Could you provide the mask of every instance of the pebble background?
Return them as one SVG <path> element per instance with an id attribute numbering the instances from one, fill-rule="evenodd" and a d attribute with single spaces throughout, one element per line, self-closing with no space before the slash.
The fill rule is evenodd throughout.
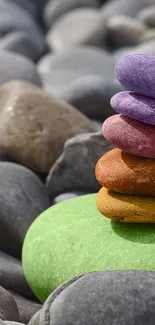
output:
<path id="1" fill-rule="evenodd" d="M 116 105 L 119 114 L 125 109 L 119 104 L 119 94 L 110 101 L 115 94 L 125 90 L 124 86 L 130 87 L 131 82 L 130 77 L 122 87 L 115 74 L 115 65 L 124 55 L 133 54 L 155 55 L 155 0 L 9 0 L 0 0 L 0 325 L 14 325 L 20 323 L 34 325 L 155 325 L 155 272 L 144 271 L 118 271 L 89 273 L 73 279 L 57 288 L 52 292 L 46 287 L 49 296 L 46 301 L 39 301 L 31 289 L 26 279 L 22 264 L 22 249 L 25 236 L 33 221 L 48 208 L 61 202 L 96 192 L 101 188 L 95 177 L 95 167 L 99 159 L 114 147 L 101 134 L 102 123 L 108 118 L 119 120 L 120 127 L 125 124 L 125 120 L 121 120 L 114 110 Z M 132 97 L 130 92 L 124 94 L 126 101 L 132 102 L 132 108 L 128 107 L 128 119 L 136 116 L 136 105 L 141 95 Z M 145 119 L 144 112 L 154 104 L 153 100 L 149 99 L 143 103 L 138 121 Z M 131 170 L 122 171 L 132 188 L 132 177 Z M 121 129 L 117 130 L 114 125 L 114 131 L 107 135 L 109 139 L 115 134 L 115 138 L 120 137 Z M 138 66 L 134 61 L 134 69 L 131 63 L 130 71 L 138 76 Z M 152 142 L 149 146 L 151 154 L 155 152 L 155 140 L 152 136 Z M 150 75 L 155 78 L 149 65 L 142 76 Z M 149 95 L 155 97 L 155 88 L 148 84 Z M 116 184 L 118 177 L 115 166 L 111 165 Z M 150 116 L 152 126 L 148 126 L 148 130 L 155 128 L 154 116 Z M 140 91 L 142 77 L 137 80 L 136 90 Z M 135 192 L 145 194 L 145 190 L 136 186 Z M 52 277 L 52 263 L 45 278 Z M 118 151 L 114 151 L 115 161 L 120 160 Z M 153 172 L 153 161 L 150 165 L 150 179 Z M 137 170 L 144 174 L 143 164 Z M 101 180 L 101 185 L 105 185 L 105 180 Z M 109 188 L 117 185 L 109 183 Z M 149 191 L 154 194 L 154 186 Z M 148 177 L 144 183 L 150 183 Z M 154 235 L 151 244 L 155 243 Z M 27 267 L 31 270 L 31 264 Z"/>

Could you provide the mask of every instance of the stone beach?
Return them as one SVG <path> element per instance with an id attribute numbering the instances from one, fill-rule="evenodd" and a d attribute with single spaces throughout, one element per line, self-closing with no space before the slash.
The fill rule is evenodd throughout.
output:
<path id="1" fill-rule="evenodd" d="M 0 0 L 0 325 L 155 325 L 155 127 L 155 0 Z"/>

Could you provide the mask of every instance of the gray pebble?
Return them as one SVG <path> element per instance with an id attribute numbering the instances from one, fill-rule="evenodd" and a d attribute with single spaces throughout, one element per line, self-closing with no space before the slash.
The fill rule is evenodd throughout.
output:
<path id="1" fill-rule="evenodd" d="M 23 31 L 16 31 L 18 32 L 13 32 L 8 34 L 1 38 L 0 39 L 0 50 L 2 50 L 14 52 L 26 57 L 32 60 L 33 61 L 35 61 L 40 58 L 40 55 L 37 50 L 34 43 L 33 43 L 32 39 L 29 35 L 29 34 Z"/>
<path id="2" fill-rule="evenodd" d="M 16 164 L 4 162 L 0 162 L 0 180 L 1 178 L 0 187 L 0 249 L 13 256 L 20 257 L 21 253 L 22 244 L 26 233 L 29 227 L 36 217 L 42 212 L 50 206 L 50 203 L 44 186 L 41 182 L 36 175 L 26 168 Z"/>
<path id="3" fill-rule="evenodd" d="M 109 271 L 107 272 L 99 272 L 87 274 L 73 280 L 54 291 L 47 299 L 42 308 L 37 324 L 40 325 L 80 325 L 78 324 L 87 325 L 118 325 L 154 325 L 155 315 L 155 293 L 154 289 L 155 283 L 155 272 L 141 271 Z"/>
<path id="4" fill-rule="evenodd" d="M 103 47 L 105 40 L 105 25 L 104 21 L 100 17 L 100 11 L 90 8 L 79 9 L 70 11 L 69 13 L 64 15 L 56 22 L 54 26 L 52 26 L 47 35 L 47 41 L 50 48 L 55 51 L 61 51 L 68 48 L 72 46 L 85 44 L 94 46 Z M 69 28 L 71 31 L 69 34 Z"/>
<path id="5" fill-rule="evenodd" d="M 29 12 L 32 16 L 36 17 L 37 15 L 37 11 L 38 13 L 37 7 L 34 1 L 32 0 L 8 0 L 11 2 L 16 4 L 20 7 Z"/>
<path id="6" fill-rule="evenodd" d="M 27 324 L 36 312 L 38 312 L 42 307 L 43 306 L 39 303 L 32 301 L 21 296 L 13 292 L 11 292 L 11 293 L 13 297 L 16 302 L 19 314 L 19 321 L 22 323 Z"/>
<path id="7" fill-rule="evenodd" d="M 52 199 L 57 196 L 63 193 L 68 192 L 80 191 L 89 192 L 97 192 L 100 187 L 95 177 L 95 166 L 97 162 L 101 156 L 112 148 L 114 148 L 103 138 L 102 133 L 99 132 L 95 133 L 91 133 L 78 136 L 72 138 L 65 143 L 64 150 L 62 154 L 53 166 L 48 176 L 46 184 L 48 191 L 49 195 Z"/>
<path id="8" fill-rule="evenodd" d="M 17 293 L 29 298 L 34 298 L 34 295 L 29 287 L 25 278 L 23 268 L 20 260 L 17 259 L 1 251 L 0 252 L 0 286 L 8 290 L 12 290 L 16 292 Z"/>
<path id="9" fill-rule="evenodd" d="M 53 25 L 59 18 L 70 11 L 74 9 L 85 7 L 89 7 L 96 8 L 99 6 L 98 0 L 56 0 L 57 1 L 50 0 L 45 7 L 44 12 L 44 20 L 47 26 L 49 27 Z"/>
<path id="10" fill-rule="evenodd" d="M 114 48 L 126 46 L 131 46 L 139 44 L 144 33 L 145 33 L 146 27 L 144 23 L 140 21 L 137 20 L 137 19 L 126 16 L 120 15 L 115 15 L 109 18 L 108 19 L 106 24 L 107 30 L 107 34 L 108 44 L 112 47 Z"/>
<path id="11" fill-rule="evenodd" d="M 12 295 L 2 287 L 0 285 L 0 319 L 2 320 L 17 321 L 17 322 L 19 321 L 19 317 L 17 305 Z"/>
<path id="12" fill-rule="evenodd" d="M 114 76 L 114 65 L 113 56 L 107 52 L 95 47 L 91 46 L 78 46 L 56 54 L 49 54 L 43 57 L 38 63 L 38 70 L 42 77 L 45 90 L 49 93 L 60 97 L 61 94 L 68 85 L 76 79 L 84 76 L 101 75 L 107 80 L 112 80 Z"/>
<path id="13" fill-rule="evenodd" d="M 67 102 L 75 107 L 83 113 L 90 118 L 103 121 L 111 115 L 116 114 L 112 108 L 110 104 L 110 100 L 112 96 L 119 92 L 124 90 L 123 86 L 115 80 L 107 81 L 104 77 L 100 76 L 86 76 L 79 78 L 71 83 L 66 87 L 61 95 L 61 99 Z"/>
<path id="14" fill-rule="evenodd" d="M 65 193 L 58 195 L 60 196 L 55 197 L 54 201 L 53 199 L 53 204 L 56 204 L 61 202 L 64 201 L 72 199 L 76 197 L 82 196 L 88 194 L 88 192 L 67 192 L 69 193 Z"/>
<path id="15" fill-rule="evenodd" d="M 153 6 L 149 6 L 143 9 L 138 13 L 137 18 L 143 22 L 150 27 L 155 27 L 155 5 L 151 5 Z"/>
<path id="16" fill-rule="evenodd" d="M 36 85 L 41 86 L 41 79 L 39 74 L 36 69 L 36 67 L 32 61 L 31 60 L 16 53 L 4 51 L 0 51 L 0 84 L 2 84 L 8 81 L 15 80 L 24 80 Z"/>

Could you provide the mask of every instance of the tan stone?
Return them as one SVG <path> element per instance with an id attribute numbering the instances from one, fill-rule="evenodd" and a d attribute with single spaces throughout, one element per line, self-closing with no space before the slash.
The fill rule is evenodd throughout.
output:
<path id="1" fill-rule="evenodd" d="M 31 84 L 21 81 L 13 81 L 6 83 L 0 87 L 0 145 L 10 156 L 29 167 L 41 171 L 39 172 L 47 173 L 53 164 L 62 152 L 65 141 L 75 135 L 93 131 L 93 130 L 90 120 L 81 113 L 71 106 L 46 93 L 39 88 Z"/>

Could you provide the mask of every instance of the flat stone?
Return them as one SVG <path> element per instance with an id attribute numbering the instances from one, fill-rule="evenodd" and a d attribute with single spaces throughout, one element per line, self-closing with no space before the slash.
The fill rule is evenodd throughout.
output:
<path id="1" fill-rule="evenodd" d="M 103 186 L 109 190 L 124 194 L 139 195 L 144 195 L 146 196 L 151 195 L 155 196 L 155 160 L 151 159 L 134 156 L 123 151 L 117 148 L 110 151 L 101 157 L 97 163 L 95 171 L 96 177 L 99 183 Z"/>
<path id="2" fill-rule="evenodd" d="M 1 97 L 1 113 L 0 138 L 0 144 L 9 155 L 26 166 L 37 170 L 43 173 L 48 173 L 51 167 L 62 152 L 65 141 L 78 134 L 93 132 L 93 127 L 90 120 L 73 107 L 47 94 L 39 88 L 31 84 L 20 81 L 13 81 L 3 85 L 0 89 Z"/>
<path id="3" fill-rule="evenodd" d="M 0 84 L 2 84 L 8 81 L 15 80 L 24 80 L 30 82 L 39 86 L 41 86 L 41 79 L 39 74 L 33 62 L 27 58 L 22 56 L 22 55 L 16 53 L 4 51 L 0 51 Z"/>
<path id="4" fill-rule="evenodd" d="M 21 261 L 1 251 L 0 252 L 0 285 L 4 288 L 8 290 L 12 290 L 19 294 L 29 298 L 33 298 L 34 300 L 34 296 L 31 290 L 26 281 L 23 270 L 22 266 Z"/>
<path id="5" fill-rule="evenodd" d="M 56 199 L 53 200 L 53 204 L 55 204 L 59 203 L 63 201 L 69 200 L 74 198 L 77 197 L 88 194 L 86 191 L 86 193 L 81 191 L 82 192 L 69 192 L 61 194 L 54 198 Z"/>
<path id="6" fill-rule="evenodd" d="M 77 136 L 69 140 L 65 143 L 64 150 L 62 154 L 56 162 L 52 168 L 48 176 L 46 184 L 48 191 L 49 195 L 52 199 L 61 194 L 67 192 L 73 191 L 96 192 L 99 190 L 99 185 L 95 178 L 95 174 L 94 172 L 96 163 L 102 155 L 112 148 L 103 137 L 100 132 L 96 132 L 98 133 L 93 133 Z"/>
<path id="7" fill-rule="evenodd" d="M 48 27 L 52 26 L 60 17 L 72 10 L 85 7 L 92 8 L 96 8 L 100 5 L 99 4 L 97 0 L 68 0 L 62 1 L 64 0 L 58 0 L 56 1 L 50 0 L 45 7 L 44 12 L 44 21 Z"/>
<path id="8" fill-rule="evenodd" d="M 81 77 L 86 76 L 99 76 L 103 75 L 105 79 L 111 81 L 114 77 L 114 63 L 113 56 L 107 52 L 98 48 L 91 46 L 78 46 L 68 49 L 56 54 L 48 54 L 43 57 L 38 63 L 38 70 L 42 76 L 44 88 L 48 93 L 53 94 L 59 97 L 66 87 L 72 82 Z"/>
<path id="9" fill-rule="evenodd" d="M 137 18 L 146 24 L 147 26 L 151 27 L 155 27 L 155 5 L 151 5 L 153 6 L 148 6 L 140 11 L 137 16 Z"/>
<path id="10" fill-rule="evenodd" d="M 0 162 L 0 210 L 0 249 L 12 255 L 17 257 L 21 257 L 21 250 L 24 238 L 27 231 L 29 227 L 34 220 L 39 214 L 50 206 L 50 203 L 46 191 L 45 187 L 35 174 L 26 168 L 16 164 L 4 162 Z"/>
<path id="11" fill-rule="evenodd" d="M 155 57 L 150 55 L 146 55 L 132 54 L 124 57 L 116 64 L 115 71 L 117 79 L 129 90 L 134 91 L 143 95 L 149 96 L 155 98 L 155 79 L 154 72 L 153 68 L 155 64 Z"/>
<path id="12" fill-rule="evenodd" d="M 146 29 L 146 27 L 144 23 L 134 18 L 129 17 L 124 15 L 114 15 L 108 19 L 106 24 L 107 32 L 107 37 L 108 43 L 110 46 L 114 48 L 126 46 L 131 46 L 139 44 L 144 33 Z"/>
<path id="13" fill-rule="evenodd" d="M 43 33 L 41 29 L 37 23 L 29 13 L 20 6 L 19 7 L 16 3 L 9 0 L 0 0 L 0 10 L 1 14 L 0 27 L 0 36 L 4 36 L 4 35 L 14 31 L 24 31 L 28 33 L 37 49 L 38 53 L 41 55 L 44 50 L 45 44 Z"/>
<path id="14" fill-rule="evenodd" d="M 106 188 L 102 187 L 102 188 L 97 195 L 97 207 L 100 213 L 111 220 L 118 222 L 131 223 L 155 223 L 155 201 L 153 196 L 148 196 L 121 194 L 111 191 L 107 190 Z"/>
<path id="15" fill-rule="evenodd" d="M 40 59 L 40 52 L 39 54 L 31 38 L 28 34 L 29 33 L 24 32 L 16 31 L 18 32 L 13 32 L 6 35 L 0 39 L 0 50 L 2 50 L 14 52 L 26 57 L 34 61 L 36 61 L 39 57 Z"/>
<path id="16" fill-rule="evenodd" d="M 116 323 L 122 325 L 126 324 L 131 325 L 138 323 L 142 325 L 152 325 L 154 321 L 154 295 L 155 273 L 146 271 L 127 271 L 118 271 L 96 272 L 74 278 L 70 281 L 56 290 L 49 297 L 45 303 L 38 323 L 50 325 L 49 318 L 56 325 L 68 325 L 70 321 L 70 325 L 77 324 L 77 319 L 82 324 L 96 325 L 103 324 L 108 325 Z M 110 300 L 110 304 L 106 303 Z M 119 304 L 115 302 L 119 300 Z M 125 297 L 122 300 L 121 297 Z"/>
<path id="17" fill-rule="evenodd" d="M 14 299 L 11 294 L 2 287 L 0 285 L 0 319 L 3 320 L 14 321 L 18 322 L 19 321 L 19 317 L 17 305 Z"/>
<path id="18" fill-rule="evenodd" d="M 118 114 L 108 118 L 103 124 L 102 131 L 104 136 L 110 143 L 128 153 L 139 156 L 151 158 L 155 158 L 155 126 L 147 124 L 142 123 L 120 114 Z"/>
<path id="19" fill-rule="evenodd" d="M 119 113 L 134 119 L 138 121 L 143 122 L 149 124 L 155 125 L 155 99 L 131 92 L 125 91 L 123 92 L 118 93 L 112 97 L 111 101 L 111 105 L 115 111 Z"/>
<path id="20" fill-rule="evenodd" d="M 103 47 L 105 39 L 105 25 L 103 20 L 101 19 L 99 10 L 92 9 L 86 8 L 79 9 L 73 10 L 66 14 L 61 17 L 51 28 L 48 32 L 46 37 L 49 47 L 56 52 L 61 51 L 69 47 L 77 45 L 91 45 L 101 47 Z M 68 33 L 69 29 L 71 29 L 71 33 Z M 87 20 L 87 25 L 86 23 Z"/>
<path id="21" fill-rule="evenodd" d="M 32 301 L 21 296 L 13 292 L 11 292 L 12 295 L 16 302 L 19 314 L 19 320 L 21 323 L 28 324 L 28 323 L 35 313 L 39 311 L 42 307 L 43 306 L 39 303 Z"/>
<path id="22" fill-rule="evenodd" d="M 112 96 L 121 91 L 125 89 L 123 87 L 120 83 L 113 79 L 111 81 L 107 80 L 102 76 L 93 76 L 84 76 L 77 79 L 68 85 L 64 90 L 60 97 L 63 100 L 75 107 L 88 117 L 92 119 L 104 121 L 107 118 L 115 113 L 110 104 L 110 100 Z"/>

